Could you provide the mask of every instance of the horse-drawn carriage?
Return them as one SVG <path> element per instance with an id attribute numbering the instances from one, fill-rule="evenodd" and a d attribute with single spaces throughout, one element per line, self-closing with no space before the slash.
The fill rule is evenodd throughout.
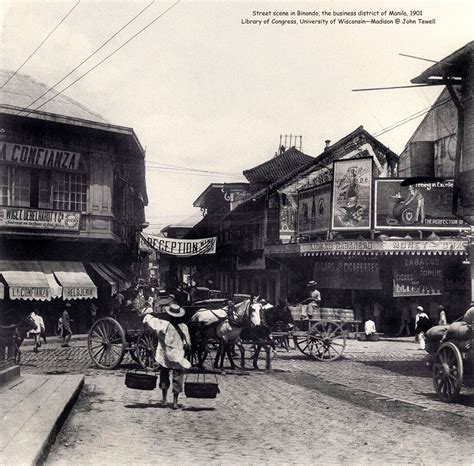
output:
<path id="1" fill-rule="evenodd" d="M 426 341 L 426 350 L 431 356 L 430 366 L 432 366 L 433 382 L 435 388 L 438 396 L 442 401 L 449 402 L 455 401 L 459 394 L 463 385 L 468 386 L 474 386 L 474 324 L 462 321 L 453 323 L 448 326 L 435 326 L 427 332 Z"/>
<path id="2" fill-rule="evenodd" d="M 320 361 L 333 361 L 342 357 L 346 345 L 347 327 L 350 325 L 358 325 L 358 321 L 354 320 L 354 314 L 353 310 L 347 309 L 321 308 L 304 303 L 301 303 L 294 306 L 289 306 L 294 322 L 293 339 L 296 347 L 304 354 Z"/>
<path id="3" fill-rule="evenodd" d="M 131 357 L 143 368 L 153 368 L 154 366 L 157 339 L 156 334 L 146 327 L 143 323 L 143 316 L 129 308 L 125 308 L 111 316 L 103 317 L 93 323 L 90 329 L 88 337 L 88 349 L 90 357 L 96 366 L 103 369 L 114 369 L 121 363 L 127 351 L 129 352 Z"/>

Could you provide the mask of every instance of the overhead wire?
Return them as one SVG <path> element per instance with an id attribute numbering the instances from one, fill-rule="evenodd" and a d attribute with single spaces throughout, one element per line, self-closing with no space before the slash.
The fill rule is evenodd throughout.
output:
<path id="1" fill-rule="evenodd" d="M 36 111 L 60 95 L 94 70 L 101 65 L 116 53 L 124 47 L 165 15 L 177 5 L 179 4 L 181 0 L 177 0 L 177 1 L 156 17 L 149 23 L 142 28 L 122 44 L 86 72 L 84 73 L 63 89 L 59 92 L 50 98 L 34 109 L 26 111 L 26 115 L 30 114 L 34 110 Z M 23 108 L 19 113 L 20 114 L 25 111 Z"/>
<path id="2" fill-rule="evenodd" d="M 79 4 L 82 0 L 78 0 L 76 3 L 60 21 L 47 35 L 43 40 L 36 48 L 27 58 L 13 74 L 4 82 L 0 88 L 1 90 L 23 67 L 36 53 L 48 39 L 59 27 L 74 10 Z"/>
<path id="3" fill-rule="evenodd" d="M 122 31 L 129 25 L 133 22 L 142 14 L 156 2 L 153 0 L 144 8 L 124 25 L 111 36 L 104 42 L 93 52 L 89 55 L 68 73 L 33 101 L 26 107 L 24 107 L 24 111 L 28 109 L 42 98 L 47 94 L 53 90 L 73 73 L 90 59 L 94 56 Z"/>

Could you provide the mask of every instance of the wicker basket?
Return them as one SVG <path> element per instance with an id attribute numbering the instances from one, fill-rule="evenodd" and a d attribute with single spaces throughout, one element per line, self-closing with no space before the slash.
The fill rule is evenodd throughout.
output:
<path id="1" fill-rule="evenodd" d="M 185 382 L 184 387 L 185 395 L 189 398 L 216 398 L 217 394 L 220 393 L 219 387 L 217 382 Z"/>
<path id="2" fill-rule="evenodd" d="M 128 388 L 132 389 L 145 390 L 153 390 L 156 388 L 157 380 L 157 376 L 151 374 L 131 371 L 126 373 L 125 380 L 125 384 Z"/>

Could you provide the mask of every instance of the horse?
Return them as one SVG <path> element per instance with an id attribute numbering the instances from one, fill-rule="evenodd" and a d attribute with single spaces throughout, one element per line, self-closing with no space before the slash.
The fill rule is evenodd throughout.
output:
<path id="1" fill-rule="evenodd" d="M 197 355 L 198 367 L 202 367 L 208 352 L 208 344 L 209 340 L 215 339 L 219 340 L 219 347 L 214 362 L 214 367 L 218 367 L 223 368 L 223 361 L 227 353 L 232 369 L 236 369 L 232 354 L 232 344 L 237 344 L 241 349 L 242 358 L 241 362 L 242 368 L 244 364 L 242 348 L 239 337 L 244 327 L 249 326 L 249 313 L 251 301 L 249 298 L 236 304 L 231 303 L 227 306 L 219 309 L 210 310 L 204 309 L 200 309 L 190 317 L 190 327 L 193 337 L 193 352 Z M 218 363 L 220 357 L 220 366 Z"/>
<path id="2" fill-rule="evenodd" d="M 30 314 L 26 314 L 19 322 L 15 324 L 5 325 L 0 325 L 0 330 L 4 331 L 8 334 L 13 334 L 14 356 L 14 360 L 15 364 L 20 364 L 21 358 L 21 352 L 20 348 L 29 331 L 36 328 L 36 324 L 34 320 Z"/>
<path id="3" fill-rule="evenodd" d="M 293 320 L 292 316 L 284 302 L 280 300 L 278 306 L 275 307 L 265 302 L 257 303 L 251 306 L 251 312 L 250 316 L 251 326 L 243 330 L 241 334 L 241 339 L 254 341 L 256 345 L 255 351 L 252 357 L 253 361 L 253 367 L 258 370 L 258 360 L 261 349 L 264 348 L 267 353 L 267 361 L 270 361 L 270 350 L 275 351 L 275 342 L 271 335 L 272 331 L 279 330 L 288 331 L 291 327 Z M 287 344 L 286 348 L 289 348 L 288 342 L 285 340 Z"/>

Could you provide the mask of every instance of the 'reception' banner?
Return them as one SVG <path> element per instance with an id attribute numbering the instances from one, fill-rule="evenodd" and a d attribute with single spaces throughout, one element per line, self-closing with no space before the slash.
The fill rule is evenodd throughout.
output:
<path id="1" fill-rule="evenodd" d="M 216 250 L 217 237 L 213 237 L 200 239 L 177 239 L 151 235 L 140 234 L 140 249 L 150 250 L 165 254 L 176 256 L 186 257 L 205 254 L 215 254 Z"/>

